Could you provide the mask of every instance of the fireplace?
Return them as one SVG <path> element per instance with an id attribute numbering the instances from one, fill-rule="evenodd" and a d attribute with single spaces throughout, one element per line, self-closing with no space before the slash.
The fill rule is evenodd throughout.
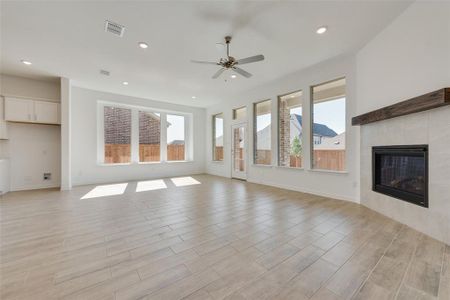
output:
<path id="1" fill-rule="evenodd" d="M 428 207 L 428 145 L 410 145 L 406 146 L 386 146 L 372 147 L 372 190 L 384 194 L 424 207 Z"/>

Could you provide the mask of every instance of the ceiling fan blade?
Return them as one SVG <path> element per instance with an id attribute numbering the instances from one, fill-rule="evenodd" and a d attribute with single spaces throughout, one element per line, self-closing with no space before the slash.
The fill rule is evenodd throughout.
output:
<path id="1" fill-rule="evenodd" d="M 206 64 L 219 65 L 219 63 L 215 62 L 203 61 L 191 60 L 192 63 Z"/>
<path id="2" fill-rule="evenodd" d="M 242 69 L 237 67 L 233 67 L 234 71 L 239 74 L 247 78 L 249 78 L 253 75 L 252 74 Z"/>
<path id="3" fill-rule="evenodd" d="M 256 55 L 254 56 L 253 56 L 237 60 L 236 63 L 237 64 L 241 65 L 244 64 L 256 62 L 264 60 L 264 56 L 262 55 Z"/>
<path id="4" fill-rule="evenodd" d="M 212 77 L 214 79 L 218 78 L 225 70 L 225 68 L 222 68 L 218 70 Z"/>

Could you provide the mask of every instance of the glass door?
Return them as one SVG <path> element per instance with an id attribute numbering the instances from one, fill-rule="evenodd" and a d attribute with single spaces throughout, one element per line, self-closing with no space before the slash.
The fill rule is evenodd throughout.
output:
<path id="1" fill-rule="evenodd" d="M 232 126 L 232 177 L 240 179 L 246 179 L 246 159 L 247 155 L 246 150 L 246 124 L 245 123 L 241 124 L 237 124 Z"/>

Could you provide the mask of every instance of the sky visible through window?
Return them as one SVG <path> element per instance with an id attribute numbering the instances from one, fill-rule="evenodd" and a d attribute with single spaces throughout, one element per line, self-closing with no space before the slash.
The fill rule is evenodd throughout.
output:
<path id="1" fill-rule="evenodd" d="M 339 98 L 341 99 L 314 104 L 314 122 L 317 123 L 326 125 L 338 134 L 345 132 L 345 98 Z M 257 131 L 260 131 L 271 124 L 271 118 L 270 114 L 266 114 L 257 116 Z M 216 118 L 216 131 L 215 136 L 216 138 L 222 136 L 223 130 L 223 119 L 220 118 Z M 292 115 L 293 114 L 302 115 L 302 107 L 297 107 L 289 110 Z M 174 131 L 183 130 L 182 138 L 184 138 L 184 127 L 177 128 L 179 127 L 174 122 Z M 173 133 L 174 138 L 169 138 L 169 131 L 168 134 L 168 140 L 169 142 L 175 139 L 180 139 L 175 137 L 176 132 Z"/>
<path id="2" fill-rule="evenodd" d="M 169 144 L 175 140 L 184 140 L 185 138 L 184 120 L 184 116 L 171 115 L 167 115 L 167 122 L 171 124 L 170 125 L 167 129 L 167 143 Z"/>
<path id="3" fill-rule="evenodd" d="M 302 114 L 302 108 L 301 106 L 299 107 L 295 107 L 297 108 L 290 109 L 290 114 L 296 114 L 301 116 Z"/>
<path id="4" fill-rule="evenodd" d="M 317 123 L 326 125 L 333 130 L 338 134 L 345 132 L 345 98 L 342 98 L 334 100 L 314 104 L 314 123 Z"/>
<path id="5" fill-rule="evenodd" d="M 215 137 L 217 138 L 222 136 L 223 132 L 223 119 L 221 118 L 215 118 Z"/>
<path id="6" fill-rule="evenodd" d="M 317 123 L 326 125 L 333 130 L 338 134 L 345 132 L 345 98 L 341 98 L 335 100 L 314 104 L 314 123 Z M 270 114 L 265 114 L 263 115 L 257 116 L 257 131 L 259 131 L 270 125 L 271 121 Z M 295 114 L 302 115 L 302 107 L 298 107 L 290 110 L 290 114 Z"/>

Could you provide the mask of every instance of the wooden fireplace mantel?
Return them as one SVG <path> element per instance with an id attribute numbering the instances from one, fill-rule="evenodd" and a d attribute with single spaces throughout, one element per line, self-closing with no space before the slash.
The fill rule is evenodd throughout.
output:
<path id="1" fill-rule="evenodd" d="M 447 105 L 450 105 L 450 88 L 444 88 L 439 90 L 406 100 L 398 103 L 375 110 L 352 118 L 352 125 L 363 125 L 396 117 L 419 112 Z"/>

